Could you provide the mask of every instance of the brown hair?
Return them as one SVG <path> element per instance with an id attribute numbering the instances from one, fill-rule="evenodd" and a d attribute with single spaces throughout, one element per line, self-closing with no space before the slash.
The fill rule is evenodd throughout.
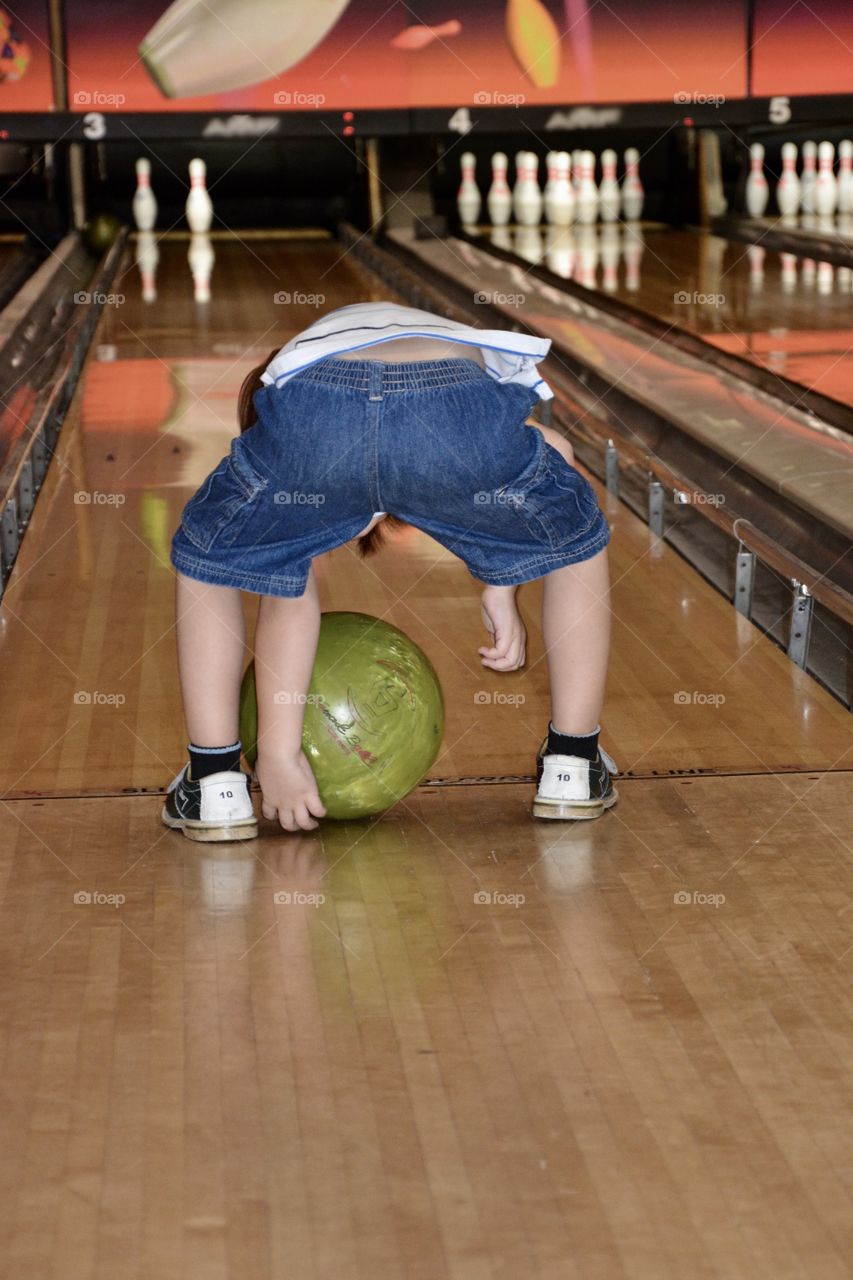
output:
<path id="1" fill-rule="evenodd" d="M 269 364 L 279 352 L 277 347 L 256 367 L 247 374 L 241 386 L 238 396 L 238 422 L 241 433 L 245 432 L 257 423 L 257 416 L 253 402 L 255 393 L 265 385 L 261 380 L 261 376 Z M 378 551 L 383 544 L 386 532 L 390 529 L 401 529 L 406 527 L 406 523 L 389 514 L 385 519 L 377 523 L 370 532 L 358 538 L 357 550 L 360 556 L 366 557 Z"/>

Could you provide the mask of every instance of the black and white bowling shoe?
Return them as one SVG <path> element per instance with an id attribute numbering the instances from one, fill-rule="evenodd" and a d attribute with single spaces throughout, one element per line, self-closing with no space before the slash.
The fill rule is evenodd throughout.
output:
<path id="1" fill-rule="evenodd" d="M 162 821 L 171 828 L 182 831 L 187 838 L 201 842 L 225 842 L 255 838 L 258 834 L 258 825 L 248 787 L 249 777 L 241 771 L 227 771 L 214 773 L 197 782 L 189 778 L 189 763 L 169 786 L 165 803 L 162 810 Z"/>
<path id="2" fill-rule="evenodd" d="M 580 757 L 547 753 L 547 739 L 540 749 L 537 759 L 537 791 L 533 804 L 533 815 L 537 818 L 587 820 L 600 817 L 605 810 L 616 803 L 618 795 L 611 780 L 619 772 L 612 758 L 600 748 L 595 761 L 591 762 Z"/>

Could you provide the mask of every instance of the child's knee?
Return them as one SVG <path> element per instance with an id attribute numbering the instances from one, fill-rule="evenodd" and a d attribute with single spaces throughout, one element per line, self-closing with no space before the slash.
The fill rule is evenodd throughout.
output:
<path id="1" fill-rule="evenodd" d="M 553 428 L 539 425 L 538 428 L 544 437 L 547 443 L 556 449 L 566 460 L 569 464 L 574 465 L 574 453 L 571 445 L 567 439 Z"/>

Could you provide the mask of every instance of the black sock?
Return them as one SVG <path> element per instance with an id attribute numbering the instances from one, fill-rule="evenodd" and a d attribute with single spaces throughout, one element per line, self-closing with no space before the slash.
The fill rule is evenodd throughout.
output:
<path id="1" fill-rule="evenodd" d="M 556 754 L 580 757 L 591 762 L 595 760 L 598 752 L 598 742 L 600 726 L 590 734 L 584 735 L 572 735 L 559 733 L 550 723 L 548 733 L 547 754 Z"/>
<path id="2" fill-rule="evenodd" d="M 199 781 L 212 774 L 219 772 L 239 770 L 242 751 L 240 740 L 230 746 L 218 747 L 200 747 L 190 743 L 188 747 L 190 759 L 190 778 L 195 781 Z"/>

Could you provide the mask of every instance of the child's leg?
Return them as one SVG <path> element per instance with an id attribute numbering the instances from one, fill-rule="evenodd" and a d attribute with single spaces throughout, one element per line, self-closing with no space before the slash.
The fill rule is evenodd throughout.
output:
<path id="1" fill-rule="evenodd" d="M 221 747 L 235 742 L 239 736 L 239 697 L 245 650 L 245 630 L 240 590 L 201 583 L 179 573 L 177 577 L 176 600 L 176 622 L 179 670 L 186 727 L 191 743 L 203 747 Z"/>
<path id="2" fill-rule="evenodd" d="M 546 577 L 543 584 L 542 631 L 548 658 L 553 726 L 562 735 L 585 735 L 594 733 L 600 722 L 608 663 L 610 631 L 609 580 L 607 552 L 604 548 L 591 559 L 555 570 Z"/>

